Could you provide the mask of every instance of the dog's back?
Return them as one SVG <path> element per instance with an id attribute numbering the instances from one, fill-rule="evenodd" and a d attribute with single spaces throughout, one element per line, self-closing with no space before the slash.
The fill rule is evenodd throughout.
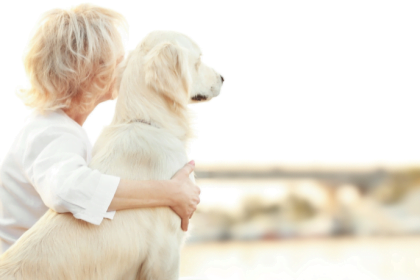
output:
<path id="1" fill-rule="evenodd" d="M 104 173 L 118 176 L 122 178 L 134 180 L 168 180 L 188 161 L 185 148 L 185 144 L 165 129 L 155 127 L 151 125 L 139 122 L 132 122 L 127 124 L 123 124 L 111 125 L 105 128 L 95 144 L 93 151 L 93 156 L 90 167 L 96 169 Z"/>

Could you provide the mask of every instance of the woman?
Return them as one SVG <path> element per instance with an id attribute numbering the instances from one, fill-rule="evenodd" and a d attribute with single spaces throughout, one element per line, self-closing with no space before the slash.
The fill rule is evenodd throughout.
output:
<path id="1" fill-rule="evenodd" d="M 169 206 L 182 219 L 181 226 L 185 232 L 188 227 L 188 223 L 199 202 L 199 188 L 189 179 L 189 175 L 194 169 L 194 160 L 187 164 L 173 176 L 172 180 L 162 181 L 134 181 L 100 173 L 87 167 L 91 157 L 91 146 L 82 126 L 88 116 L 98 104 L 115 97 L 116 67 L 121 62 L 124 52 L 121 38 L 118 28 L 125 26 L 125 19 L 119 14 L 111 10 L 84 4 L 70 10 L 53 10 L 45 14 L 31 40 L 24 61 L 26 71 L 31 83 L 31 88 L 21 94 L 26 105 L 34 109 L 5 158 L 0 168 L 0 236 L 3 252 L 8 248 L 50 208 L 60 213 L 71 212 L 75 217 L 97 225 L 105 218 L 112 219 L 116 210 L 146 207 Z"/>

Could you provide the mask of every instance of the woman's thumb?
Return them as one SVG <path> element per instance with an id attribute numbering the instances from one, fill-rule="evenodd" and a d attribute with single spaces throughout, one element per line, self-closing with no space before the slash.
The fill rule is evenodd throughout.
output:
<path id="1" fill-rule="evenodd" d="M 194 171 L 195 165 L 195 164 L 194 160 L 192 160 L 185 165 L 185 166 L 187 169 L 189 174 Z"/>

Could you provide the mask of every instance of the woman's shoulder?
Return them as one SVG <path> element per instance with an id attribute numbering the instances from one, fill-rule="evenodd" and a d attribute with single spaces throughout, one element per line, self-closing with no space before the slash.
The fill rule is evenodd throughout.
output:
<path id="1" fill-rule="evenodd" d="M 86 143 L 82 145 L 90 146 L 89 140 L 86 133 L 82 127 L 69 117 L 61 110 L 57 110 L 42 114 L 36 111 L 31 112 L 27 118 L 22 129 L 17 138 L 15 143 L 19 146 L 25 146 L 35 142 L 47 142 L 64 137 L 73 139 L 81 143 Z"/>
<path id="2" fill-rule="evenodd" d="M 27 118 L 24 124 L 23 130 L 33 133 L 38 133 L 44 131 L 54 131 L 58 132 L 61 131 L 78 135 L 83 135 L 84 131 L 82 127 L 69 117 L 61 110 L 56 110 L 48 112 L 44 113 L 41 113 L 37 111 L 32 111 Z"/>
<path id="3" fill-rule="evenodd" d="M 56 111 L 43 114 L 34 111 L 29 113 L 23 126 L 18 134 L 15 138 L 10 148 L 3 161 L 10 165 L 12 162 L 21 162 L 30 158 L 32 159 L 52 143 L 56 143 L 53 150 L 57 150 L 57 145 L 65 149 L 69 147 L 75 147 L 83 151 L 89 151 L 91 146 L 82 128 L 76 123 L 72 120 L 63 112 L 58 112 Z M 0 163 L 0 172 L 2 167 Z"/>

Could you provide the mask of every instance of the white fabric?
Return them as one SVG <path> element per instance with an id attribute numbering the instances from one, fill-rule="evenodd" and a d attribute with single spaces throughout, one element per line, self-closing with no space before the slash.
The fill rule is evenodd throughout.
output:
<path id="1" fill-rule="evenodd" d="M 34 112 L 28 117 L 23 128 L 13 144 L 0 167 L 0 237 L 3 252 L 9 247 L 50 208 L 60 213 L 71 212 L 75 218 L 84 220 L 98 226 L 104 218 L 113 219 L 115 211 L 107 212 L 120 180 L 119 177 L 103 174 L 88 167 L 91 157 L 91 145 L 83 128 L 69 117 L 61 109 L 44 115 Z"/>

